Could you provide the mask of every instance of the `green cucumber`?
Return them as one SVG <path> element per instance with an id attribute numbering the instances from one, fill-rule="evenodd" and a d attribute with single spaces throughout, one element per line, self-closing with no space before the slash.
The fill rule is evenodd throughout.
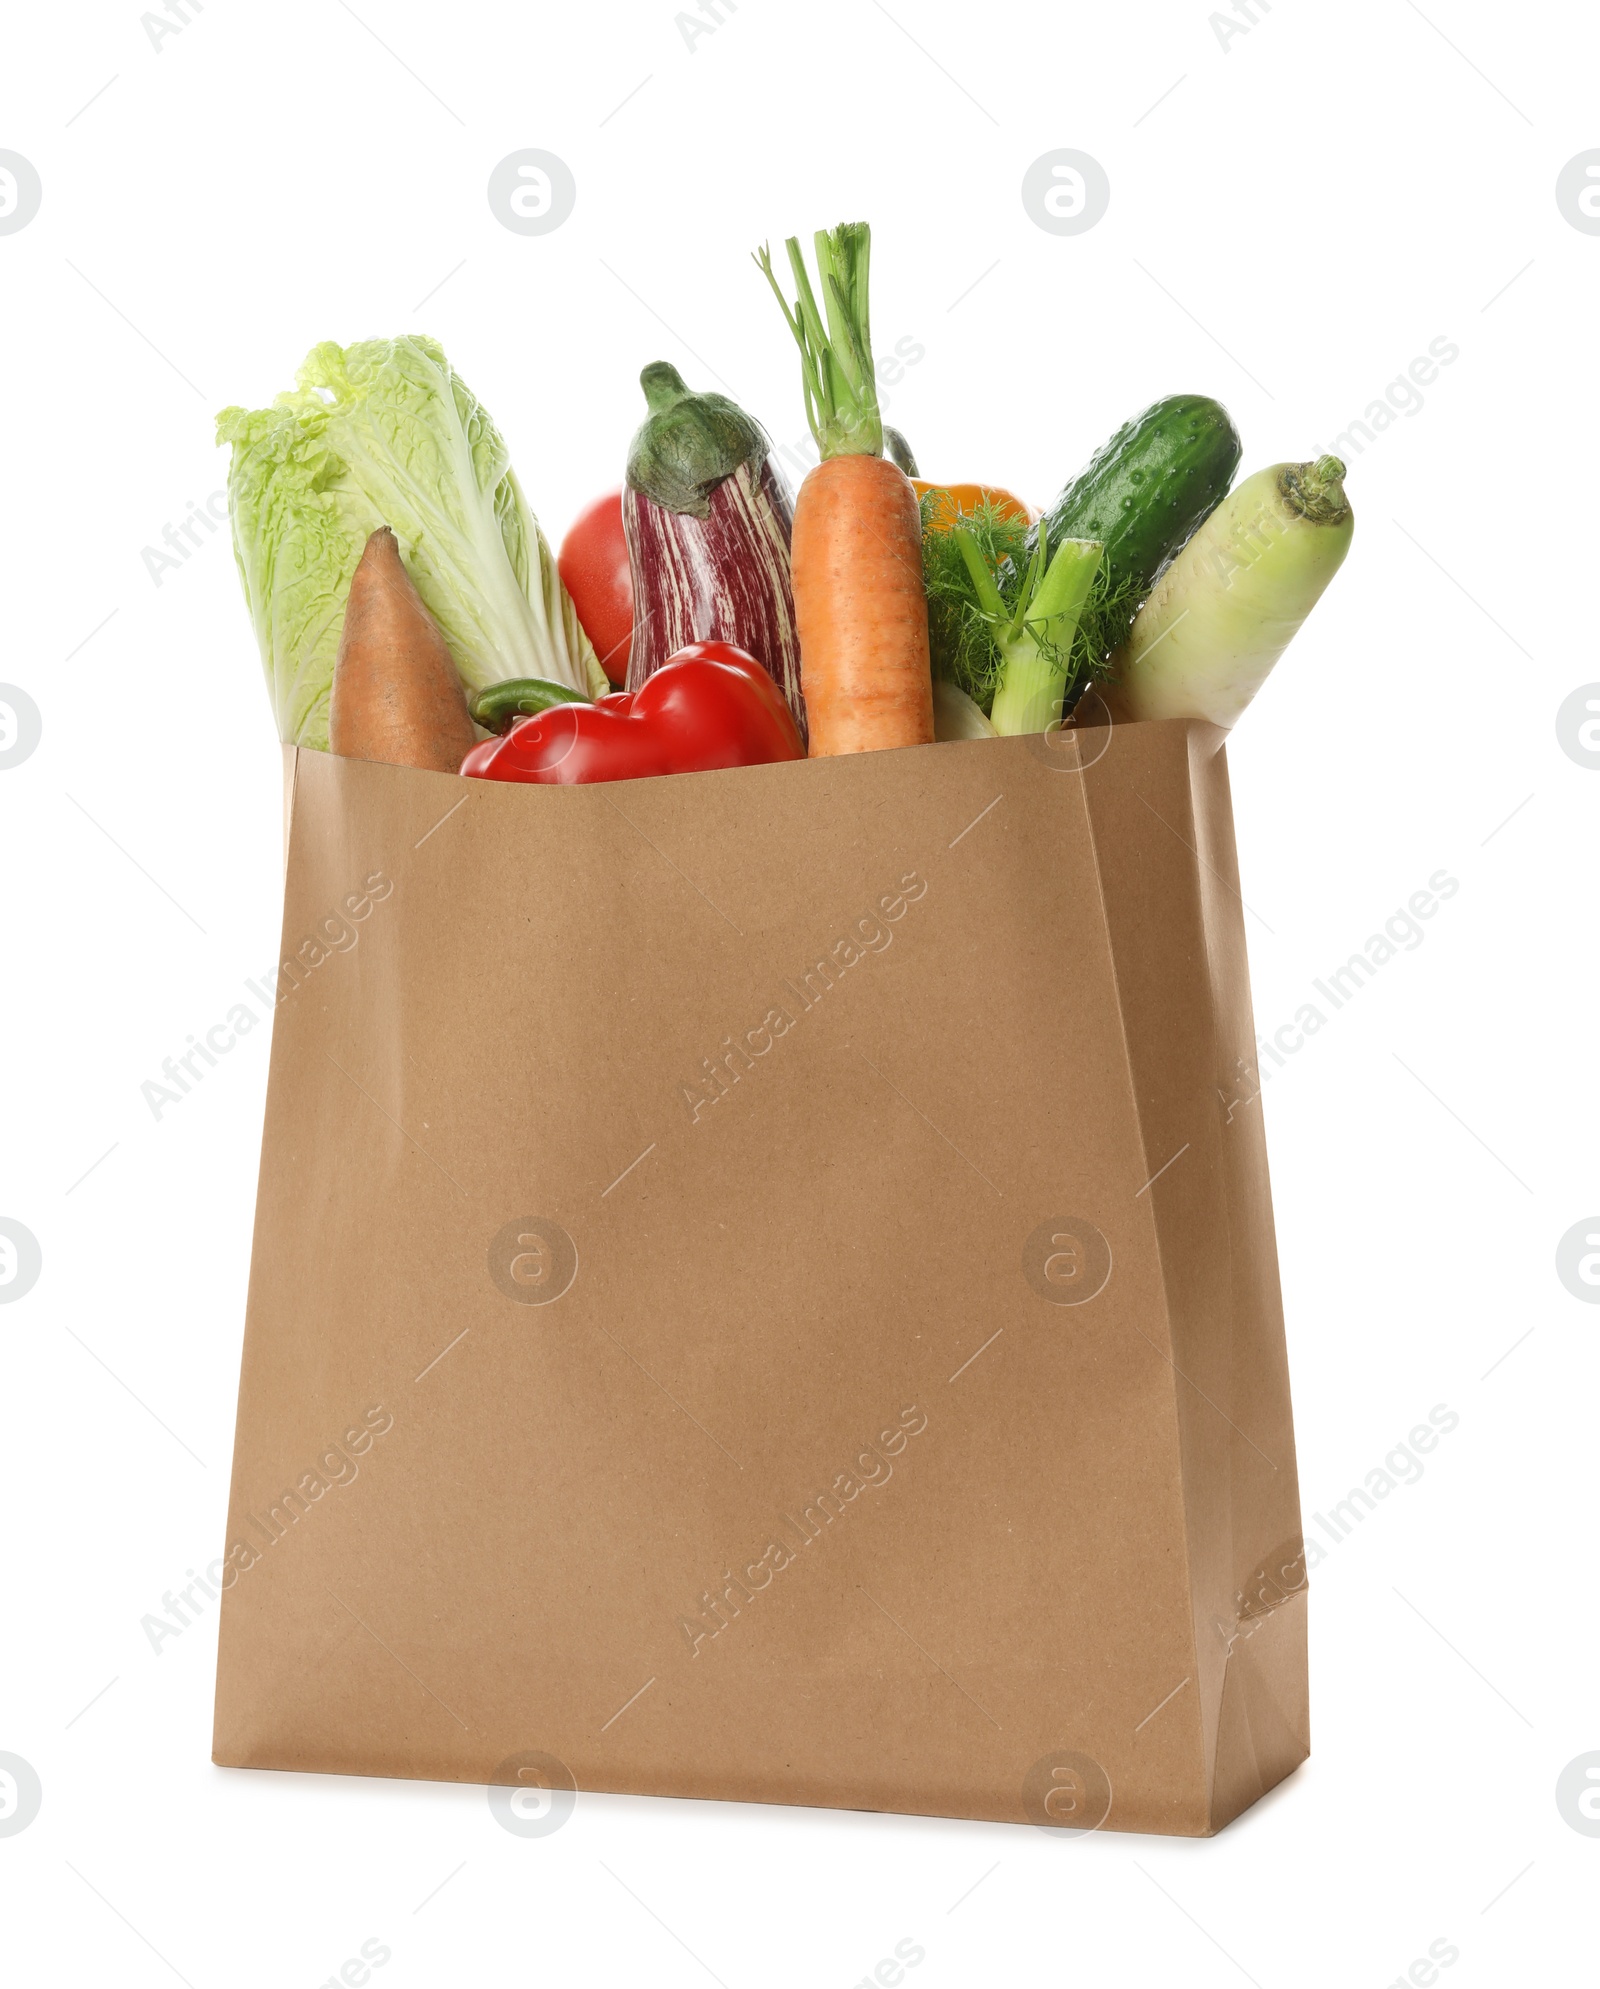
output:
<path id="1" fill-rule="evenodd" d="M 1241 457 L 1241 441 L 1228 413 L 1218 402 L 1203 395 L 1178 395 L 1158 401 L 1121 427 L 1058 496 L 1042 520 L 1051 548 L 1069 538 L 1103 543 L 1104 587 L 1081 619 L 1075 679 L 1100 673 L 1112 651 L 1126 639 L 1135 616 L 1157 575 L 1226 495 Z"/>

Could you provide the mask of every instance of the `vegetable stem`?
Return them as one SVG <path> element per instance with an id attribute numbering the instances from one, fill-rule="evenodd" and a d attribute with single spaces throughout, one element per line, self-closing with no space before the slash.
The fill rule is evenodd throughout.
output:
<path id="1" fill-rule="evenodd" d="M 470 713 L 476 724 L 491 732 L 504 735 L 520 718 L 537 715 L 559 703 L 591 703 L 584 694 L 548 680 L 525 678 L 506 680 L 485 688 L 470 700 Z"/>
<path id="2" fill-rule="evenodd" d="M 866 223 L 849 223 L 815 234 L 814 247 L 821 310 L 797 238 L 787 238 L 786 250 L 797 293 L 797 304 L 790 306 L 775 275 L 769 248 L 764 245 L 753 257 L 772 289 L 799 350 L 808 422 L 823 459 L 846 455 L 883 456 L 884 437 L 871 348 L 869 303 L 870 229 Z"/>
<path id="3" fill-rule="evenodd" d="M 677 369 L 668 362 L 661 361 L 646 365 L 640 376 L 640 384 L 645 394 L 649 411 L 654 415 L 668 412 L 689 396 L 690 391 Z"/>
<path id="4" fill-rule="evenodd" d="M 1007 619 L 1007 610 L 992 573 L 976 541 L 968 530 L 958 526 L 952 534 L 966 565 L 981 607 L 995 624 L 1004 624 Z"/>
<path id="5" fill-rule="evenodd" d="M 1334 455 L 1323 455 L 1310 464 L 1287 465 L 1280 480 L 1288 508 L 1317 523 L 1339 523 L 1350 508 L 1341 480 L 1346 472 L 1346 465 Z"/>

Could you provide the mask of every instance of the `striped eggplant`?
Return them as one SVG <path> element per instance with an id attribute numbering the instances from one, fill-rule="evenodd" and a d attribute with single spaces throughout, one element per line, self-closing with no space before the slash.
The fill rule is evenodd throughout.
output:
<path id="1" fill-rule="evenodd" d="M 720 393 L 691 393 L 674 367 L 661 361 L 646 367 L 640 378 L 650 412 L 630 445 L 622 510 L 633 584 L 634 628 L 627 680 L 630 692 L 689 642 L 716 640 L 732 643 L 758 658 L 782 691 L 805 737 L 799 650 L 790 577 L 791 497 L 770 456 L 770 441 L 758 423 Z"/>

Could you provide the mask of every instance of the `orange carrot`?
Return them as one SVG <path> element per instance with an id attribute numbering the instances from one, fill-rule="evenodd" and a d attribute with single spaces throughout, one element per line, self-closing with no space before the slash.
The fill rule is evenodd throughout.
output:
<path id="1" fill-rule="evenodd" d="M 909 481 L 893 463 L 872 455 L 837 455 L 820 464 L 805 478 L 795 508 L 790 556 L 811 756 L 833 755 L 931 742 L 934 735 L 927 615 L 923 584 L 919 506 Z"/>
<path id="2" fill-rule="evenodd" d="M 395 534 L 386 525 L 371 533 L 351 582 L 332 683 L 329 732 L 331 750 L 339 756 L 454 773 L 477 738 L 456 666 L 440 627 L 425 606 L 403 564 Z"/>
<path id="3" fill-rule="evenodd" d="M 935 737 L 918 500 L 907 475 L 884 457 L 884 435 L 871 352 L 868 300 L 869 228 L 860 222 L 815 235 L 820 310 L 796 238 L 785 244 L 799 297 L 792 311 L 779 286 L 766 248 L 755 257 L 775 294 L 800 351 L 807 416 L 822 459 L 803 482 L 793 513 L 791 571 L 812 757 L 931 743 Z"/>

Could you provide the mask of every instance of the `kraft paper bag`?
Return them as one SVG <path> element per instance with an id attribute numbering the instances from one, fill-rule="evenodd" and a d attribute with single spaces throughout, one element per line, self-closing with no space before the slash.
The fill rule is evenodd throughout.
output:
<path id="1" fill-rule="evenodd" d="M 1292 1424 L 1225 757 L 1215 730 L 1170 721 L 609 785 L 529 788 L 293 753 L 285 912 L 221 1606 L 215 1760 L 245 1766 L 758 1801 L 1188 1834 L 1216 1831 L 1307 1755 L 1305 1581 Z"/>

